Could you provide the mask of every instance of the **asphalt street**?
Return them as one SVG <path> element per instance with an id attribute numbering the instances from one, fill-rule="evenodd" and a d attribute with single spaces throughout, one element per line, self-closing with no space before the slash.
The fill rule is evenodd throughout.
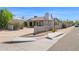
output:
<path id="1" fill-rule="evenodd" d="M 79 51 L 79 27 L 77 27 L 71 31 L 66 35 L 59 40 L 56 44 L 51 47 L 48 51 Z"/>

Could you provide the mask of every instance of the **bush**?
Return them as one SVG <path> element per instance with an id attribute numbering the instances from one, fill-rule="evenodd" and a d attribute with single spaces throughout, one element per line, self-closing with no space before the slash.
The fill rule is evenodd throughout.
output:
<path id="1" fill-rule="evenodd" d="M 52 29 L 52 32 L 56 32 L 56 29 Z"/>

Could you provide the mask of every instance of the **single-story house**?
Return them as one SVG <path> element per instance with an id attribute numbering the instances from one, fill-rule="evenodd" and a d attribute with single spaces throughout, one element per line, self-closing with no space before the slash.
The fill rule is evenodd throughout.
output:
<path id="1" fill-rule="evenodd" d="M 50 16 L 47 12 L 45 15 L 41 17 L 35 16 L 32 18 L 28 19 L 25 23 L 26 27 L 30 27 L 39 26 L 43 26 L 48 25 L 48 26 L 52 25 L 53 21 L 53 18 L 51 13 Z"/>
<path id="2" fill-rule="evenodd" d="M 22 20 L 14 19 L 10 21 L 9 21 L 8 25 L 8 29 L 11 30 L 15 30 L 22 29 L 24 26 L 24 21 Z"/>

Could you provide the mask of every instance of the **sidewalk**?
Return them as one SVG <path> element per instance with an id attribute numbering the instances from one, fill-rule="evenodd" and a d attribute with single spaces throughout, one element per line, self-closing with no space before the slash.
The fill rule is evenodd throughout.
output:
<path id="1" fill-rule="evenodd" d="M 64 35 L 58 36 L 60 37 L 55 38 L 52 40 L 46 38 L 47 35 L 46 35 L 42 37 L 33 37 L 38 40 L 31 42 L 27 42 L 14 44 L 2 44 L 1 42 L 0 46 L 0 50 L 5 50 L 12 51 L 10 50 L 14 51 L 12 50 L 18 51 L 22 51 L 20 50 L 25 51 L 46 51 L 47 50 L 52 46 L 61 38 L 73 29 L 75 27 L 69 27 L 71 28 L 61 29 L 56 32 L 64 32 Z"/>
<path id="2" fill-rule="evenodd" d="M 70 32 L 73 28 L 74 30 L 74 26 L 71 27 L 62 29 L 57 30 L 60 32 L 62 31 L 66 33 Z"/>

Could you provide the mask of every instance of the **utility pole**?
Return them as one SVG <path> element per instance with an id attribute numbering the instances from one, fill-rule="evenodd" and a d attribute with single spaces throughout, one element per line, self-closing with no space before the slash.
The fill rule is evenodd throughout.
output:
<path id="1" fill-rule="evenodd" d="M 55 19 L 54 17 L 53 26 L 53 30 L 55 33 Z"/>
<path id="2" fill-rule="evenodd" d="M 52 22 L 53 24 L 52 23 L 53 27 L 52 31 L 55 32 L 55 18 L 53 18 L 52 14 L 52 10 L 51 13 L 51 19 L 54 21 Z"/>

